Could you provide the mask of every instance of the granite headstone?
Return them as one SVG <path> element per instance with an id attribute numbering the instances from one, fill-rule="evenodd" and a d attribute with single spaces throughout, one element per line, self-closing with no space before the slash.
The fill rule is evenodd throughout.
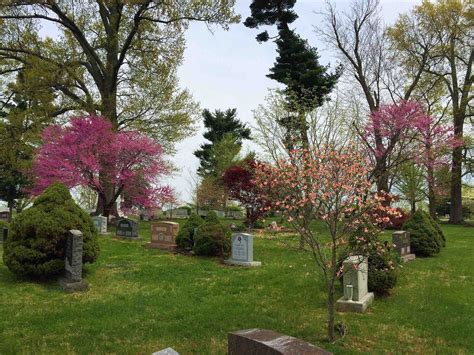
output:
<path id="1" fill-rule="evenodd" d="M 137 239 L 138 237 L 138 223 L 130 219 L 125 218 L 121 218 L 117 223 L 116 231 L 116 235 L 119 237 L 126 238 L 133 238 Z"/>
<path id="2" fill-rule="evenodd" d="M 90 287 L 82 278 L 82 268 L 83 246 L 83 233 L 77 230 L 70 230 L 67 234 L 66 241 L 65 270 L 64 277 L 59 280 L 61 287 L 67 292 L 85 291 Z"/>
<path id="3" fill-rule="evenodd" d="M 232 233 L 231 248 L 231 258 L 225 261 L 225 263 L 230 265 L 247 266 L 261 266 L 261 262 L 253 260 L 253 237 L 251 234 L 243 233 Z"/>

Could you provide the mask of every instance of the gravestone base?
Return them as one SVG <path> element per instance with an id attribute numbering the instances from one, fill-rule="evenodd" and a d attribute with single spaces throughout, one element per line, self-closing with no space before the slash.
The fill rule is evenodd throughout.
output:
<path id="1" fill-rule="evenodd" d="M 167 251 L 174 251 L 177 249 L 177 245 L 175 244 L 163 243 L 153 242 L 149 242 L 144 245 L 144 247 L 150 249 L 159 249 Z"/>
<path id="2" fill-rule="evenodd" d="M 408 254 L 404 255 L 400 257 L 403 262 L 408 262 L 416 259 L 416 255 L 414 254 Z"/>
<path id="3" fill-rule="evenodd" d="M 78 281 L 72 281 L 65 278 L 59 278 L 59 283 L 62 288 L 66 293 L 83 292 L 89 290 L 89 285 L 86 281 L 82 280 L 77 282 Z"/>
<path id="4" fill-rule="evenodd" d="M 360 313 L 364 313 L 368 307 L 374 300 L 374 294 L 371 292 L 365 295 L 360 301 L 347 300 L 343 297 L 339 299 L 336 303 L 336 310 L 339 312 L 347 312 Z"/>
<path id="5" fill-rule="evenodd" d="M 261 266 L 261 262 L 257 261 L 248 261 L 250 262 L 243 261 L 239 261 L 231 259 L 227 259 L 229 260 L 224 260 L 224 263 L 228 265 L 240 266 L 249 267 L 257 267 Z"/>

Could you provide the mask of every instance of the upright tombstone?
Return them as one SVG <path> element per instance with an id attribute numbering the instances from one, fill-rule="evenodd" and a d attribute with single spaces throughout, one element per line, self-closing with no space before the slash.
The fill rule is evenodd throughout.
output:
<path id="1" fill-rule="evenodd" d="M 82 278 L 82 268 L 83 246 L 83 234 L 78 230 L 70 230 L 67 234 L 66 245 L 65 268 L 65 272 L 64 277 L 59 280 L 60 284 L 65 291 L 70 293 L 71 292 L 83 291 L 88 290 L 89 286 Z"/>
<path id="2" fill-rule="evenodd" d="M 341 312 L 354 312 L 363 313 L 372 302 L 374 298 L 374 294 L 368 291 L 368 263 L 367 258 L 360 255 L 350 256 L 343 261 L 343 286 L 344 296 L 336 302 L 336 309 Z"/>
<path id="3" fill-rule="evenodd" d="M 299 339 L 269 330 L 263 329 L 249 329 L 228 333 L 228 355 L 239 355 L 243 354 L 248 355 L 321 355 L 330 355 L 331 353 L 314 345 Z"/>
<path id="4" fill-rule="evenodd" d="M 176 237 L 179 231 L 179 224 L 174 222 L 163 221 L 165 222 L 159 222 L 151 223 L 151 241 L 145 245 L 148 248 L 156 248 L 166 250 L 172 250 L 176 249 Z"/>
<path id="5" fill-rule="evenodd" d="M 134 221 L 130 219 L 124 218 L 123 218 L 118 221 L 116 229 L 116 235 L 119 237 L 131 239 L 139 239 L 138 236 L 138 224 Z"/>
<path id="6" fill-rule="evenodd" d="M 410 244 L 410 233 L 406 231 L 395 231 L 392 235 L 392 241 L 398 254 L 403 261 L 406 262 L 413 260 L 416 258 L 415 254 L 411 253 Z"/>
<path id="7" fill-rule="evenodd" d="M 0 236 L 0 243 L 6 242 L 8 235 L 8 228 L 4 226 L 2 228 L 2 232 Z"/>
<path id="8" fill-rule="evenodd" d="M 253 261 L 253 237 L 251 234 L 243 233 L 232 233 L 231 254 L 231 258 L 225 261 L 225 263 L 230 265 L 247 266 L 253 267 L 256 266 L 261 266 L 261 262 L 257 261 Z"/>
<path id="9" fill-rule="evenodd" d="M 9 210 L 4 210 L 0 211 L 0 220 L 2 220 L 8 222 L 10 218 L 10 214 Z"/>
<path id="10" fill-rule="evenodd" d="M 188 210 L 184 208 L 178 208 L 173 211 L 173 215 L 177 218 L 188 218 L 189 216 Z"/>
<path id="11" fill-rule="evenodd" d="M 92 219 L 97 230 L 101 235 L 106 235 L 107 233 L 107 218 L 102 216 L 93 216 Z"/>

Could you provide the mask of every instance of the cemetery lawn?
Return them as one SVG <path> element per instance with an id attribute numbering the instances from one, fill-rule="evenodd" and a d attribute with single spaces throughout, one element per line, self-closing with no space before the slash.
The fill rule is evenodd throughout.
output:
<path id="1" fill-rule="evenodd" d="M 0 262 L 0 354 L 27 353 L 60 354 L 71 353 L 85 354 L 90 353 L 147 354 L 170 346 L 182 354 L 226 354 L 227 332 L 256 327 L 270 329 L 300 338 L 336 353 L 393 352 L 474 354 L 474 228 L 442 225 L 447 237 L 447 247 L 436 257 L 416 260 L 404 265 L 396 288 L 390 297 L 378 298 L 365 314 L 338 314 L 338 320 L 347 324 L 347 335 L 332 344 L 326 342 L 326 319 L 325 294 L 320 275 L 315 269 L 309 254 L 288 247 L 280 239 L 296 245 L 296 238 L 256 238 L 254 249 L 255 259 L 264 263 L 260 268 L 247 269 L 222 265 L 218 260 L 170 254 L 159 250 L 148 250 L 142 246 L 149 238 L 149 227 L 145 221 L 141 226 L 143 241 L 125 241 L 104 237 L 100 238 L 101 256 L 96 264 L 87 266 L 85 278 L 92 285 L 89 293 L 64 294 L 56 282 L 42 283 L 19 280 Z"/>

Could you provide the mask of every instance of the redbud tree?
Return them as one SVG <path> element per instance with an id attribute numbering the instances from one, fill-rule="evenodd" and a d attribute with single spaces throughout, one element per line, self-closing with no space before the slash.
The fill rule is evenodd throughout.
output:
<path id="1" fill-rule="evenodd" d="M 295 150 L 291 151 L 288 158 L 280 161 L 275 165 L 261 164 L 257 167 L 255 182 L 265 193 L 265 198 L 272 204 L 268 207 L 282 214 L 292 225 L 310 249 L 316 266 L 322 272 L 327 289 L 328 333 L 330 341 L 334 340 L 336 281 L 342 272 L 339 257 L 341 251 L 355 231 L 365 230 L 364 225 L 368 224 L 388 222 L 387 214 L 392 210 L 383 203 L 384 198 L 372 192 L 372 182 L 368 180 L 370 165 L 362 153 L 351 145 L 344 148 L 325 147 L 314 151 Z M 329 240 L 314 230 L 306 227 L 313 220 L 322 220 L 328 228 Z M 386 210 L 384 217 L 380 217 L 380 210 Z M 358 238 L 364 238 L 363 234 Z"/>
<path id="2" fill-rule="evenodd" d="M 107 217 L 119 196 L 126 196 L 122 205 L 124 209 L 138 207 L 147 209 L 157 207 L 173 193 L 169 187 L 160 185 L 160 179 L 169 173 L 168 167 L 163 157 L 163 151 L 161 146 L 145 135 L 132 131 L 115 132 L 108 120 L 95 116 L 86 116 L 72 119 L 67 126 L 52 125 L 48 127 L 43 131 L 41 136 L 43 145 L 38 149 L 32 170 L 35 180 L 34 194 L 40 193 L 54 182 L 60 182 L 71 188 L 79 186 L 86 186 L 97 192 L 99 203 L 103 208 L 103 215 Z M 105 190 L 105 186 L 114 188 L 113 194 L 108 194 Z"/>

